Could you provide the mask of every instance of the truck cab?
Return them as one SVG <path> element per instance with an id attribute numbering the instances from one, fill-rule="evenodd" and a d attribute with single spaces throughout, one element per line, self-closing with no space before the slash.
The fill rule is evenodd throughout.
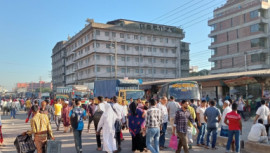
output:
<path id="1" fill-rule="evenodd" d="M 130 99 L 131 98 L 133 98 L 135 100 L 140 99 L 138 98 L 143 99 L 145 94 L 143 90 L 128 90 L 128 89 L 126 90 L 122 89 L 124 90 L 119 90 L 118 99 L 118 103 L 121 104 L 124 99 L 125 101 L 126 106 L 128 103 L 129 105 Z"/>

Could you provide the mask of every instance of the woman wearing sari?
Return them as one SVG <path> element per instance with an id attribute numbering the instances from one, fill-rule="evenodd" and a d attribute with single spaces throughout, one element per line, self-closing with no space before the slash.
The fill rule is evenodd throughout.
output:
<path id="1" fill-rule="evenodd" d="M 70 120 L 69 113 L 71 109 L 71 107 L 69 107 L 69 101 L 65 101 L 65 102 L 64 104 L 61 112 L 62 112 L 61 116 L 63 123 L 64 129 L 64 133 L 68 132 L 69 128 L 70 130 L 70 124 L 71 126 Z"/>
<path id="2" fill-rule="evenodd" d="M 128 116 L 129 120 L 128 121 L 130 134 L 132 135 L 132 150 L 134 153 L 137 149 L 138 150 L 141 152 L 143 152 L 146 147 L 146 143 L 144 138 L 142 134 L 142 130 L 144 122 L 145 113 L 142 109 L 138 108 L 137 107 L 135 103 L 134 102 L 130 104 L 129 109 L 130 109 L 129 112 Z"/>

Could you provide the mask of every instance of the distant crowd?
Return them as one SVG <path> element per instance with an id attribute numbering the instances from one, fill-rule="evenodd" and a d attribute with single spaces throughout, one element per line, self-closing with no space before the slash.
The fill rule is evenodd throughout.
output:
<path id="1" fill-rule="evenodd" d="M 27 99 L 1 100 L 1 108 L 4 115 L 10 115 L 12 119 L 16 118 L 16 112 L 22 110 L 26 111 L 26 124 L 30 119 L 31 130 L 22 133 L 22 135 L 33 135 L 36 148 L 38 153 L 43 153 L 45 144 L 48 139 L 55 140 L 51 126 L 51 122 L 54 121 L 56 125 L 56 131 L 60 130 L 63 123 L 63 132 L 73 132 L 76 151 L 78 153 L 82 153 L 82 132 L 84 128 L 84 120 L 88 119 L 87 131 L 89 134 L 91 124 L 94 124 L 95 133 L 97 146 L 96 150 L 110 153 L 115 152 L 121 152 L 121 143 L 124 139 L 122 132 L 128 129 L 132 139 L 131 151 L 135 152 L 136 150 L 141 152 L 150 150 L 153 153 L 157 153 L 170 147 L 176 150 L 175 153 L 180 153 L 182 149 L 187 153 L 195 141 L 197 146 L 217 150 L 216 143 L 219 125 L 221 127 L 220 136 L 228 137 L 226 149 L 227 153 L 231 151 L 240 152 L 240 136 L 242 133 L 242 119 L 246 121 L 248 118 L 245 114 L 246 101 L 240 95 L 236 100 L 232 100 L 230 96 L 218 102 L 219 108 L 215 107 L 217 102 L 203 97 L 202 100 L 181 100 L 181 102 L 176 102 L 174 98 L 161 97 L 160 99 L 152 99 L 145 101 L 138 99 L 134 100 L 131 98 L 128 103 L 124 100 L 120 102 L 116 96 L 109 98 L 100 96 L 96 99 L 91 99 L 83 102 L 79 99 L 73 99 L 70 101 L 63 99 L 52 100 L 46 99 L 42 101 L 31 99 Z M 269 137 L 269 131 L 270 115 L 268 102 L 261 100 L 260 105 L 256 110 L 256 115 L 252 126 L 248 135 L 248 140 L 252 142 L 264 143 L 268 143 Z M 4 143 L 1 129 L 2 125 L 0 115 L 0 143 Z M 166 138 L 166 134 L 170 134 L 170 138 L 169 146 L 165 146 Z M 167 126 L 171 129 L 167 133 Z"/>

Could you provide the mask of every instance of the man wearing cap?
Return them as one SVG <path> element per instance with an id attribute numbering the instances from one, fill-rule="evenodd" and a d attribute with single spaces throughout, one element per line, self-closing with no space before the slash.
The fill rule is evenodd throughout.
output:
<path id="1" fill-rule="evenodd" d="M 223 106 L 224 112 L 223 110 L 221 124 L 221 129 L 220 136 L 228 137 L 228 125 L 225 124 L 224 121 L 227 114 L 228 113 L 232 111 L 231 107 L 230 106 L 230 102 L 227 100 L 225 100 Z"/>

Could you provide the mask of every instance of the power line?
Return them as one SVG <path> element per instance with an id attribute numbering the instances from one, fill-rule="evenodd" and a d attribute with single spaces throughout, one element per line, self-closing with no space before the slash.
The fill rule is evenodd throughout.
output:
<path id="1" fill-rule="evenodd" d="M 217 3 L 213 5 L 212 5 L 209 7 L 208 7 L 205 9 L 193 12 L 192 12 L 191 16 L 189 13 L 187 13 L 181 16 L 177 16 L 177 17 L 172 19 L 165 23 L 164 24 L 170 23 L 170 22 L 180 18 L 182 20 L 178 20 L 175 22 L 171 23 L 171 25 L 179 22 L 182 21 L 183 17 L 187 15 L 190 15 L 186 17 L 185 18 L 187 19 L 196 15 L 202 12 L 203 11 L 208 10 L 214 7 L 214 6 L 218 6 L 220 5 L 220 1 L 219 3 Z M 192 10 L 197 10 L 201 8 L 205 8 L 203 7 L 210 5 L 208 4 L 212 4 L 213 3 L 208 3 L 205 5 L 201 5 L 198 7 Z M 213 11 L 210 12 L 213 13 Z"/>
<path id="2" fill-rule="evenodd" d="M 192 1 L 189 1 L 186 3 L 176 8 L 171 11 L 168 12 L 163 15 L 161 15 L 161 16 L 154 19 L 149 22 L 151 22 L 155 21 L 155 22 L 159 21 L 165 17 L 169 16 L 167 15 L 175 11 L 176 10 L 177 10 L 187 5 L 187 4 L 191 4 L 192 2 L 196 2 L 196 0 Z M 168 15 L 171 16 L 173 15 Z"/>

